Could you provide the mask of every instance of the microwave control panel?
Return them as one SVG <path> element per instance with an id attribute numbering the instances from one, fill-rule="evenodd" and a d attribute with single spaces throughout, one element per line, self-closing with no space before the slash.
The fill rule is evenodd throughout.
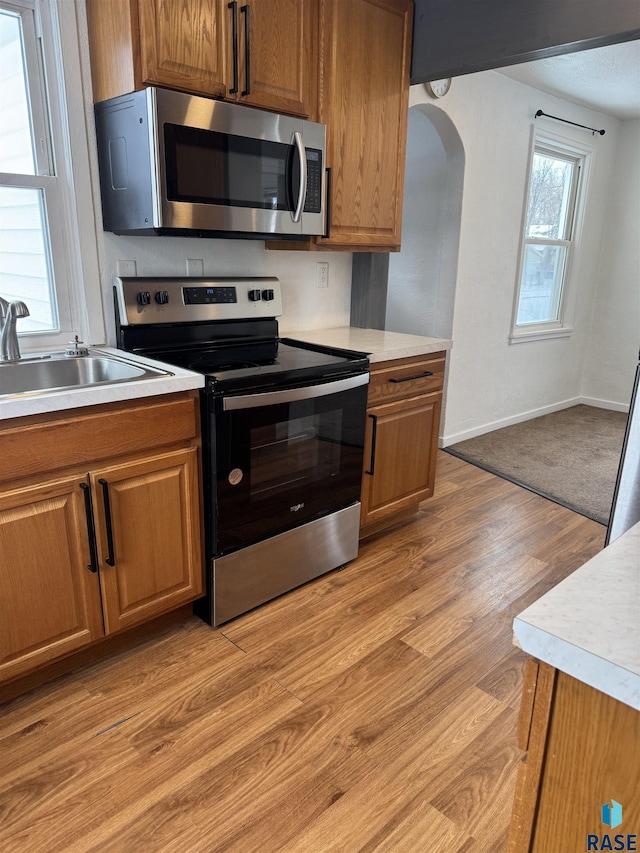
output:
<path id="1" fill-rule="evenodd" d="M 307 185 L 304 208 L 304 212 L 315 213 L 321 213 L 322 179 L 322 153 L 319 149 L 306 148 L 307 176 Z"/>

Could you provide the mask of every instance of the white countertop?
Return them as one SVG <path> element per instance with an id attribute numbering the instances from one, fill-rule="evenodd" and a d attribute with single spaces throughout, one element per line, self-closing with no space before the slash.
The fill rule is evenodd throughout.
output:
<path id="1" fill-rule="evenodd" d="M 452 340 L 419 336 L 386 331 L 345 326 L 333 328 L 291 332 L 282 336 L 290 339 L 320 345 L 368 353 L 371 363 L 427 354 L 452 348 Z"/>
<path id="2" fill-rule="evenodd" d="M 612 697 L 640 711 L 640 523 L 638 523 L 516 617 L 514 621 L 514 631 L 517 644 L 526 652 Z"/>
<path id="3" fill-rule="evenodd" d="M 92 347 L 91 352 L 108 354 L 124 360 L 164 369 L 169 374 L 155 378 L 79 388 L 69 388 L 57 391 L 23 394 L 0 399 L 0 420 L 68 409 L 153 396 L 204 387 L 203 375 L 110 347 Z M 351 327 L 338 327 L 289 333 L 282 336 L 310 343 L 368 353 L 371 363 L 426 354 L 450 349 L 453 344 L 450 340 Z"/>
<path id="4" fill-rule="evenodd" d="M 71 388 L 43 393 L 32 393 L 0 399 L 0 420 L 35 414 L 58 411 L 93 405 L 154 396 L 198 388 L 204 386 L 204 375 L 162 363 L 146 357 L 141 357 L 112 347 L 91 347 L 91 354 L 107 354 L 128 362 L 154 367 L 167 371 L 166 375 L 118 383 L 111 383 L 89 387 Z"/>

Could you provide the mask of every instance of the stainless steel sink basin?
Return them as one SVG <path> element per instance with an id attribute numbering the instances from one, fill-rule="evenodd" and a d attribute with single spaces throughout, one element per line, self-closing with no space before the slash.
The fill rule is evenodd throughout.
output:
<path id="1" fill-rule="evenodd" d="M 18 362 L 8 363 L 0 363 L 0 397 L 42 393 L 64 389 L 86 387 L 127 382 L 170 375 L 167 371 L 157 369 L 119 360 L 103 354 L 91 354 L 86 356 L 76 357 L 57 355 L 41 359 L 24 359 Z"/>

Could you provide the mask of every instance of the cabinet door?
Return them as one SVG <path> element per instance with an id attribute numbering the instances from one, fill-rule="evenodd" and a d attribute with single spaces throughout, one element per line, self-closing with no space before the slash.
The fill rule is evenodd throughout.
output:
<path id="1" fill-rule="evenodd" d="M 78 478 L 66 478 L 40 485 L 0 493 L 0 680 L 7 680 L 80 648 L 103 635 L 98 577 L 87 568 L 90 560 L 88 532 L 83 493 Z"/>
<path id="2" fill-rule="evenodd" d="M 157 455 L 137 462 L 107 467 L 90 473 L 95 498 L 96 532 L 105 625 L 108 634 L 136 625 L 198 597 L 203 592 L 203 571 L 199 516 L 197 453 L 196 447 Z"/>
<path id="3" fill-rule="evenodd" d="M 232 76 L 231 10 L 227 8 L 228 4 L 219 0 L 191 0 L 187 3 L 176 0 L 139 0 L 140 54 L 142 82 L 215 97 L 226 97 Z"/>
<path id="4" fill-rule="evenodd" d="M 318 8 L 316 0 L 252 0 L 246 3 L 239 3 L 239 26 L 240 102 L 275 111 L 309 117 L 315 114 L 315 94 L 317 71 L 317 57 L 316 53 Z M 249 29 L 247 41 L 247 21 Z"/>
<path id="5" fill-rule="evenodd" d="M 365 440 L 365 470 L 362 483 L 362 501 L 361 526 L 365 526 L 416 504 L 432 495 L 435 479 L 436 450 L 442 394 L 438 392 L 371 408 L 367 414 L 367 430 Z"/>
<path id="6" fill-rule="evenodd" d="M 328 144 L 327 164 L 331 169 L 330 237 L 318 239 L 319 247 L 348 246 L 358 248 L 400 249 L 409 83 L 409 73 L 412 19 L 412 4 L 407 0 L 321 0 L 321 81 L 319 95 L 319 119 L 327 125 Z"/>

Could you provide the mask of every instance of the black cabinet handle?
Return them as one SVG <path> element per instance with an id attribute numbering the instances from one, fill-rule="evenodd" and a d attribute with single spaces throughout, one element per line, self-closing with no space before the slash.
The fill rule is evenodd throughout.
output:
<path id="1" fill-rule="evenodd" d="M 366 475 L 374 476 L 376 448 L 377 434 L 377 427 L 378 417 L 372 413 L 367 416 L 372 419 L 373 423 L 372 428 L 371 449 L 370 458 L 370 469 L 365 471 Z"/>
<path id="2" fill-rule="evenodd" d="M 98 481 L 102 487 L 104 504 L 107 539 L 108 555 L 105 561 L 109 566 L 115 566 L 115 561 L 113 536 L 109 491 L 109 483 L 101 477 Z"/>
<path id="3" fill-rule="evenodd" d="M 228 9 L 231 9 L 232 13 L 232 39 L 233 61 L 233 87 L 229 91 L 230 94 L 234 94 L 238 92 L 239 85 L 238 58 L 238 27 L 237 4 L 237 0 L 231 0 L 233 1 L 228 3 Z"/>
<path id="4" fill-rule="evenodd" d="M 392 378 L 387 381 L 394 383 L 400 383 L 409 381 L 434 375 L 432 371 L 426 371 L 416 375 L 400 378 Z"/>
<path id="5" fill-rule="evenodd" d="M 330 166 L 325 169 L 326 177 L 326 196 L 325 209 L 326 213 L 325 224 L 325 232 L 323 236 L 326 238 L 330 238 L 331 228 L 331 191 L 332 183 L 331 185 L 332 171 Z"/>
<path id="6" fill-rule="evenodd" d="M 248 3 L 239 8 L 241 12 L 245 15 L 245 89 L 240 93 L 245 96 L 250 94 L 250 10 Z"/>
<path id="7" fill-rule="evenodd" d="M 97 546 L 96 548 L 95 531 L 90 486 L 83 482 L 79 484 L 84 494 L 85 509 L 90 553 L 90 562 L 87 566 L 88 570 L 96 574 L 98 569 Z"/>

